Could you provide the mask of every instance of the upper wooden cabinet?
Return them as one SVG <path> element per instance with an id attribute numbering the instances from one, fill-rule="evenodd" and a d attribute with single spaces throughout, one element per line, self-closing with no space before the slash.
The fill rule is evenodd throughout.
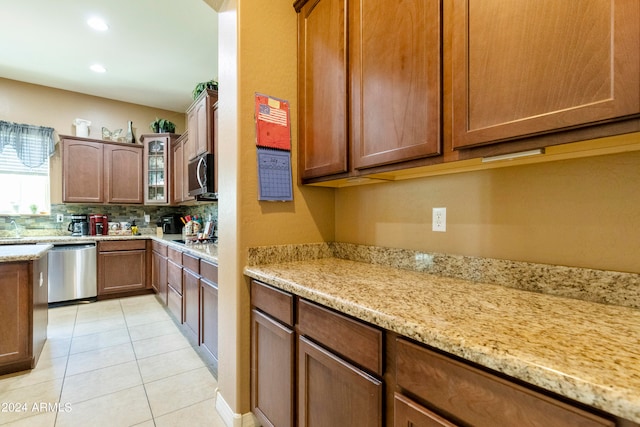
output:
<path id="1" fill-rule="evenodd" d="M 189 137 L 184 154 L 186 159 L 190 160 L 201 154 L 208 152 L 213 154 L 214 126 L 214 107 L 217 103 L 218 96 L 216 91 L 205 89 L 191 105 L 186 112 L 187 116 L 187 125 Z"/>
<path id="2" fill-rule="evenodd" d="M 349 18 L 349 83 L 350 139 L 353 156 L 353 168 L 358 169 L 404 161 L 439 154 L 441 149 L 440 134 L 440 98 L 441 62 L 440 57 L 441 13 L 439 1 L 414 0 L 398 2 L 383 2 L 371 0 L 352 0 L 348 2 Z"/>
<path id="3" fill-rule="evenodd" d="M 143 186 L 142 161 L 143 153 L 141 145 L 110 142 L 67 136 L 63 136 L 61 144 L 62 149 L 63 187 L 63 202 L 96 203 L 143 203 Z"/>
<path id="4" fill-rule="evenodd" d="M 300 174 L 303 179 L 330 175 L 347 172 L 348 168 L 347 145 L 348 130 L 347 123 L 347 55 L 346 0 L 319 0 L 307 2 L 299 11 L 298 20 L 298 62 L 299 134 L 299 154 Z"/>
<path id="5" fill-rule="evenodd" d="M 441 72 L 440 49 L 440 3 L 414 0 L 399 3 L 364 0 L 319 0 L 295 3 L 299 13 L 299 138 L 300 172 L 303 179 L 320 177 L 425 157 L 440 153 L 440 78 Z"/>
<path id="6" fill-rule="evenodd" d="M 145 204 L 168 204 L 174 199 L 171 194 L 172 170 L 170 162 L 171 143 L 179 137 L 179 135 L 164 133 L 162 134 L 147 134 L 141 135 L 140 139 L 144 148 L 144 200 Z"/>
<path id="7" fill-rule="evenodd" d="M 109 203 L 133 203 L 140 204 L 144 202 L 143 193 L 143 180 L 142 167 L 143 155 L 142 146 L 130 144 L 104 144 L 105 186 L 105 201 Z"/>
<path id="8" fill-rule="evenodd" d="M 514 2 L 491 0 L 452 0 L 451 4 L 451 91 L 445 93 L 445 102 L 452 110 L 452 148 L 461 148 L 596 123 L 640 113 L 640 7 L 637 1 L 619 0 L 586 0 L 579 2 L 529 0 Z"/>
<path id="9" fill-rule="evenodd" d="M 104 200 L 104 170 L 103 165 L 104 153 L 103 149 L 104 143 L 97 141 L 91 141 L 64 137 L 61 141 L 63 185 L 63 202 L 102 203 Z"/>

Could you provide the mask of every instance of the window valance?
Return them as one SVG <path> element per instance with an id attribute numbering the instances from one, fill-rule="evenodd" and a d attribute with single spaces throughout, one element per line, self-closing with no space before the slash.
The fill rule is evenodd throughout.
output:
<path id="1" fill-rule="evenodd" d="M 42 165 L 47 159 L 53 155 L 55 151 L 54 128 L 8 122 L 0 120 L 0 154 L 6 146 L 12 146 L 15 150 L 20 161 L 26 166 L 30 168 L 36 168 Z"/>

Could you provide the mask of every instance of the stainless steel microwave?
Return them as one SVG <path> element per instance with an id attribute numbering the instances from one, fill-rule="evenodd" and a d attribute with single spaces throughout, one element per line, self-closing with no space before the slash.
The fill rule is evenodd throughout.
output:
<path id="1" fill-rule="evenodd" d="M 188 188 L 189 196 L 193 196 L 198 200 L 217 200 L 217 186 L 215 182 L 215 167 L 213 154 L 205 153 L 188 162 Z"/>

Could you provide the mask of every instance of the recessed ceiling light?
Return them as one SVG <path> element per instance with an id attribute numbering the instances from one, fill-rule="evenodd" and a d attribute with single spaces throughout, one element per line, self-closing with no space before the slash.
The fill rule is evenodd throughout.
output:
<path id="1" fill-rule="evenodd" d="M 94 64 L 90 66 L 90 68 L 91 70 L 97 73 L 102 73 L 106 72 L 106 68 L 100 64 Z"/>
<path id="2" fill-rule="evenodd" d="M 109 28 L 105 21 L 101 18 L 97 17 L 91 17 L 87 22 L 88 25 L 92 28 L 98 31 L 105 31 Z"/>

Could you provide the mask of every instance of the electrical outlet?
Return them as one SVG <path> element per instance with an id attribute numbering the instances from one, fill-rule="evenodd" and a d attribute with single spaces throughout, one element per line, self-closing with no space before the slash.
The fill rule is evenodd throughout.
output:
<path id="1" fill-rule="evenodd" d="M 442 232 L 446 232 L 446 208 L 433 208 L 432 223 L 432 231 Z"/>
<path id="2" fill-rule="evenodd" d="M 146 223 L 150 223 L 150 215 L 148 214 L 144 214 L 144 222 Z"/>
<path id="3" fill-rule="evenodd" d="M 64 222 L 64 215 L 62 214 L 57 214 L 56 219 L 57 222 L 60 223 Z"/>

